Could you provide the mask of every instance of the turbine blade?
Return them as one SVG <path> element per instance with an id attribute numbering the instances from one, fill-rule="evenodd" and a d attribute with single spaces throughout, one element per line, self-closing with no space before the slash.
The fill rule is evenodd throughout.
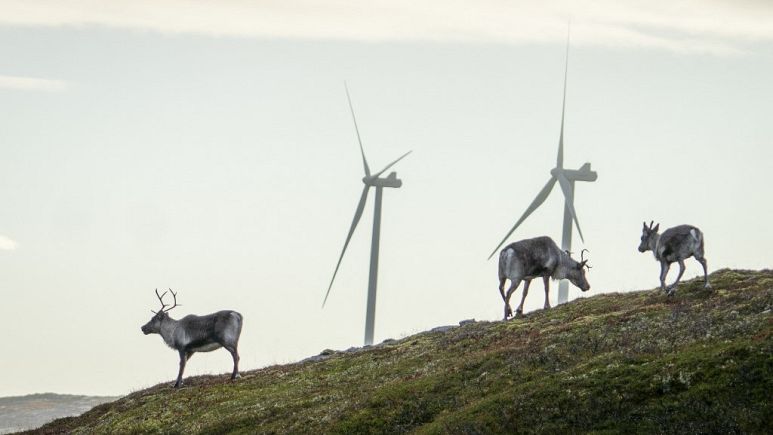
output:
<path id="1" fill-rule="evenodd" d="M 578 220 L 576 212 L 574 207 L 573 200 L 573 194 L 569 180 L 565 176 L 564 174 L 559 174 L 558 179 L 559 183 L 564 195 L 566 207 L 568 207 L 576 226 L 581 239 L 584 244 L 584 239 Z"/>
<path id="2" fill-rule="evenodd" d="M 563 147 L 564 125 L 564 110 L 562 107 L 562 114 L 560 131 L 559 144 L 557 157 L 556 168 L 563 168 Z"/>
<path id="3" fill-rule="evenodd" d="M 552 176 L 551 178 L 538 194 L 521 217 L 510 230 L 489 256 L 489 260 L 505 242 L 509 237 L 522 222 L 545 201 L 552 189 L 556 181 Z"/>
<path id="4" fill-rule="evenodd" d="M 361 152 L 365 174 L 369 177 L 370 175 L 370 170 L 365 156 L 363 147 L 356 119 L 347 84 L 344 81 L 347 98 L 355 128 L 357 137 Z"/>
<path id="5" fill-rule="evenodd" d="M 324 307 L 332 287 L 335 278 L 345 252 L 355 229 L 363 213 L 367 198 L 368 192 L 370 186 L 366 185 L 363 189 L 352 223 L 345 241 L 344 245 L 328 288 L 322 305 Z"/>
<path id="6" fill-rule="evenodd" d="M 409 151 L 388 165 L 380 171 L 373 176 L 373 178 L 377 178 L 387 170 L 412 152 L 413 151 Z"/>
<path id="7" fill-rule="evenodd" d="M 559 146 L 557 158 L 556 168 L 563 168 L 563 151 L 564 143 L 563 145 L 564 131 L 565 105 L 566 99 L 567 78 L 568 72 L 568 65 L 569 43 L 569 33 L 567 33 L 566 59 L 565 62 L 565 74 L 563 94 L 562 107 L 561 125 L 560 129 Z"/>

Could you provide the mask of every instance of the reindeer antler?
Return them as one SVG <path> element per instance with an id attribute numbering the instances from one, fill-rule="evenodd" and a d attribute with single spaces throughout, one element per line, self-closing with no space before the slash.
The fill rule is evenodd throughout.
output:
<path id="1" fill-rule="evenodd" d="M 587 264 L 588 260 L 586 259 L 584 259 L 584 252 L 590 252 L 586 249 L 583 249 L 581 252 L 581 262 L 580 260 L 581 265 L 588 268 L 589 269 L 593 268 Z"/>
<path id="2" fill-rule="evenodd" d="M 156 287 L 155 292 L 155 293 L 159 300 L 161 304 L 161 308 L 158 312 L 153 310 L 150 310 L 154 313 L 163 312 L 167 312 L 179 305 L 176 303 L 176 293 L 169 288 L 168 293 L 169 291 L 173 295 L 174 301 L 173 305 L 171 307 L 167 308 L 165 307 L 169 306 L 163 302 L 163 298 L 167 293 L 167 291 L 164 291 L 164 293 L 159 295 L 157 288 Z"/>
<path id="3" fill-rule="evenodd" d="M 169 291 L 173 296 L 173 305 L 169 308 L 165 310 L 162 311 L 167 312 L 179 305 L 176 301 L 176 292 L 172 291 L 170 287 L 169 289 Z"/>
<path id="4" fill-rule="evenodd" d="M 167 292 L 166 291 L 162 294 L 160 296 L 156 287 L 155 292 L 155 293 L 161 304 L 162 305 L 160 310 L 158 311 L 163 311 L 166 306 L 163 301 L 163 298 Z M 155 313 L 159 313 L 157 311 L 151 310 L 151 312 Z"/>

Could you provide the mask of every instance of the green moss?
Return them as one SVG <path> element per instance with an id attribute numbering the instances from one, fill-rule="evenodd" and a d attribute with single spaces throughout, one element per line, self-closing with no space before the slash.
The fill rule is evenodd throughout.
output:
<path id="1" fill-rule="evenodd" d="M 653 290 L 621 294 L 613 293 L 577 300 L 550 310 L 541 310 L 508 322 L 477 322 L 442 332 L 429 332 L 355 352 L 327 352 L 322 359 L 247 372 L 235 383 L 224 376 L 191 377 L 183 389 L 175 392 L 168 383 L 134 393 L 115 402 L 100 406 L 79 417 L 58 420 L 40 429 L 40 433 L 314 433 L 514 433 L 707 433 L 771 433 L 773 412 L 767 396 L 773 389 L 773 272 L 720 270 L 710 276 L 714 291 L 704 289 L 700 279 L 685 281 L 671 298 Z"/>

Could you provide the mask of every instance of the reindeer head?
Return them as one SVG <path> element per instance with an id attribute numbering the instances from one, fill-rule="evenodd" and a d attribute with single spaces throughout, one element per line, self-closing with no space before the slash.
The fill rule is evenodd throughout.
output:
<path id="1" fill-rule="evenodd" d="M 651 249 L 651 243 L 650 241 L 652 237 L 658 234 L 659 224 L 658 224 L 653 227 L 654 222 L 652 220 L 648 228 L 646 221 L 642 223 L 643 225 L 641 240 L 638 250 L 643 253 Z"/>
<path id="2" fill-rule="evenodd" d="M 173 303 L 170 307 L 163 302 L 163 298 L 167 293 L 166 291 L 160 296 L 156 288 L 155 292 L 161 304 L 161 309 L 158 311 L 151 310 L 154 314 L 150 321 L 141 327 L 142 332 L 146 335 L 153 333 L 160 333 L 162 324 L 165 320 L 169 319 L 168 312 L 169 311 L 177 306 L 176 297 L 176 293 L 170 289 L 169 289 L 174 299 Z"/>
<path id="3" fill-rule="evenodd" d="M 570 259 L 570 266 L 565 277 L 584 292 L 590 290 L 590 285 L 587 280 L 585 275 L 586 269 L 592 268 L 587 264 L 588 260 L 584 258 L 584 253 L 588 250 L 584 248 L 581 252 L 581 258 L 579 262 L 573 260 L 568 250 L 566 252 Z"/>

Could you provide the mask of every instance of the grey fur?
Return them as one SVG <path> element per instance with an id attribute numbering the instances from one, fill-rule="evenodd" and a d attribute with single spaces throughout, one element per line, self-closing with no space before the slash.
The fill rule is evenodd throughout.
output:
<path id="1" fill-rule="evenodd" d="M 240 377 L 238 367 L 239 357 L 237 348 L 243 322 L 242 315 L 235 311 L 226 310 L 203 316 L 188 315 L 179 320 L 172 319 L 164 309 L 162 301 L 162 310 L 156 313 L 150 321 L 141 327 L 143 333 L 147 335 L 153 333 L 160 334 L 167 345 L 178 351 L 180 358 L 178 377 L 174 386 L 178 389 L 182 384 L 182 377 L 187 360 L 196 352 L 208 352 L 224 347 L 232 356 L 234 365 L 231 380 Z"/>
<path id="2" fill-rule="evenodd" d="M 642 231 L 641 242 L 638 249 L 642 253 L 651 250 L 661 266 L 660 282 L 662 291 L 666 292 L 669 296 L 673 295 L 678 284 L 685 270 L 684 260 L 693 256 L 701 265 L 704 272 L 704 288 L 711 288 L 707 274 L 707 264 L 704 254 L 704 237 L 702 232 L 696 227 L 689 225 L 680 225 L 666 230 L 662 235 L 658 234 L 659 224 L 653 227 L 654 221 L 648 226 L 644 221 Z M 667 287 L 665 282 L 670 266 L 673 262 L 678 262 L 680 267 L 679 273 L 674 283 Z"/>
<path id="3" fill-rule="evenodd" d="M 522 240 L 513 243 L 504 248 L 500 253 L 499 266 L 499 290 L 505 305 L 504 310 L 504 320 L 513 315 L 509 302 L 511 296 L 521 282 L 524 280 L 523 297 L 515 314 L 522 314 L 523 306 L 531 280 L 538 277 L 543 277 L 545 292 L 545 301 L 544 308 L 550 308 L 549 299 L 549 278 L 558 279 L 569 279 L 572 283 L 583 291 L 588 291 L 590 287 L 585 276 L 585 267 L 589 267 L 586 260 L 576 261 L 572 259 L 568 252 L 561 251 L 553 240 L 546 236 Z M 511 285 L 507 292 L 504 291 L 504 286 L 507 279 L 511 280 Z"/>

